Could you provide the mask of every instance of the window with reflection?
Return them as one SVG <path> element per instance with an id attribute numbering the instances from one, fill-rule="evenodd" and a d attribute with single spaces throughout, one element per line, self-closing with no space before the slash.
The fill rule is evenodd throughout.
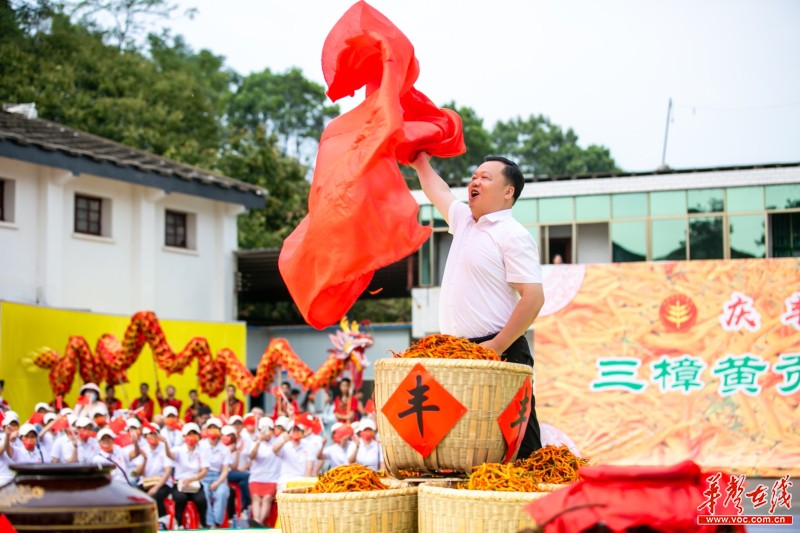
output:
<path id="1" fill-rule="evenodd" d="M 762 186 L 754 186 L 752 187 L 740 187 L 728 188 L 726 192 L 727 196 L 727 212 L 760 211 L 764 209 L 764 191 Z"/>
<path id="2" fill-rule="evenodd" d="M 723 232 L 724 232 L 723 217 L 693 217 L 689 219 L 689 244 L 690 248 L 689 255 L 691 260 L 716 259 L 723 259 L 724 255 Z"/>
<path id="3" fill-rule="evenodd" d="M 651 224 L 651 232 L 652 256 L 654 261 L 682 260 L 686 260 L 686 218 L 680 219 L 652 220 Z"/>
<path id="4" fill-rule="evenodd" d="M 715 213 L 724 211 L 724 196 L 723 189 L 694 189 L 688 191 L 688 213 Z"/>
<path id="5" fill-rule="evenodd" d="M 730 256 L 732 259 L 743 258 L 766 258 L 765 225 L 765 219 L 764 215 L 741 215 L 739 216 L 729 216 L 729 232 Z"/>
<path id="6" fill-rule="evenodd" d="M 614 194 L 611 196 L 612 206 L 612 217 L 616 219 L 623 218 L 630 218 L 643 217 L 647 216 L 647 193 L 623 193 L 621 194 Z"/>
<path id="7" fill-rule="evenodd" d="M 662 216 L 685 215 L 687 211 L 686 200 L 686 191 L 663 191 L 650 193 L 650 212 L 651 216 Z"/>
<path id="8" fill-rule="evenodd" d="M 576 196 L 576 211 L 575 215 L 577 220 L 600 220 L 604 221 L 610 219 L 610 199 L 609 195 L 592 195 L 588 196 Z"/>
<path id="9" fill-rule="evenodd" d="M 625 222 L 611 222 L 611 228 L 612 250 L 612 262 L 624 262 L 645 261 L 647 253 L 646 221 L 627 221 Z"/>
<path id="10" fill-rule="evenodd" d="M 800 208 L 800 184 L 789 184 L 785 185 L 777 185 L 767 186 L 765 192 L 767 209 L 783 209 Z"/>

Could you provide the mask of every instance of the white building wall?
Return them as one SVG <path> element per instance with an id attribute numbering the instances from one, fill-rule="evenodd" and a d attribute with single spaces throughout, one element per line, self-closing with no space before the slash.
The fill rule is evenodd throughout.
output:
<path id="1" fill-rule="evenodd" d="M 14 180 L 15 216 L 13 222 L 0 222 L 0 299 L 25 303 L 90 310 L 96 312 L 129 315 L 143 309 L 154 310 L 161 318 L 220 321 L 235 321 L 234 254 L 237 244 L 237 215 L 244 211 L 241 206 L 180 194 L 167 195 L 163 191 L 89 175 L 74 176 L 61 170 L 0 158 L 0 179 Z M 76 192 L 102 198 L 110 203 L 110 233 L 101 237 L 74 233 L 74 205 Z M 185 250 L 165 247 L 165 209 L 190 213 L 190 232 L 194 239 L 194 249 Z"/>
<path id="2" fill-rule="evenodd" d="M 37 298 L 37 237 L 39 222 L 38 195 L 38 168 L 32 165 L 0 158 L 0 178 L 14 181 L 16 207 L 13 222 L 0 222 L 0 299 L 34 303 Z"/>

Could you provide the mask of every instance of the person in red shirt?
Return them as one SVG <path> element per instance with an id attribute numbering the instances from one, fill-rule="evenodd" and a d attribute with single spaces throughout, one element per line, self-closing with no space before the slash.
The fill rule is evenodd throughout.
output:
<path id="1" fill-rule="evenodd" d="M 122 402 L 115 397 L 115 390 L 113 385 L 108 385 L 105 390 L 106 396 L 104 401 L 108 411 L 112 416 L 115 411 L 122 409 Z"/>
<path id="2" fill-rule="evenodd" d="M 185 423 L 195 422 L 198 414 L 198 410 L 202 407 L 208 408 L 209 406 L 203 402 L 200 401 L 197 390 L 193 389 L 189 391 L 189 395 L 190 403 L 185 413 L 184 418 Z"/>
<path id="3" fill-rule="evenodd" d="M 338 422 L 345 423 L 350 423 L 360 418 L 360 410 L 357 398 L 352 394 L 351 385 L 351 380 L 345 376 L 339 383 L 340 395 L 334 401 L 334 414 Z"/>
<path id="4" fill-rule="evenodd" d="M 225 417 L 230 417 L 235 415 L 242 416 L 244 415 L 244 403 L 236 397 L 236 389 L 234 385 L 228 385 L 226 390 L 227 394 L 226 400 L 222 403 L 221 410 L 221 415 Z"/>
<path id="5" fill-rule="evenodd" d="M 170 406 L 175 407 L 178 413 L 181 411 L 182 401 L 175 398 L 176 391 L 173 385 L 167 385 L 165 389 L 166 397 L 161 393 L 159 384 L 157 383 L 156 397 L 163 414 L 165 407 Z"/>
<path id="6" fill-rule="evenodd" d="M 151 422 L 154 412 L 154 403 L 149 396 L 149 385 L 146 383 L 141 383 L 140 388 L 140 397 L 135 399 L 131 404 L 130 409 L 135 412 L 133 413 L 141 419 L 147 422 Z"/>

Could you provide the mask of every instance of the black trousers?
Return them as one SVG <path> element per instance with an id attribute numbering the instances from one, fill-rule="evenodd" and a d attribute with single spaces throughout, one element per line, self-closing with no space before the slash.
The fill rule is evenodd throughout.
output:
<path id="1" fill-rule="evenodd" d="M 175 519 L 179 525 L 186 526 L 183 522 L 183 515 L 188 501 L 194 502 L 198 512 L 202 529 L 207 527 L 206 521 L 207 501 L 202 487 L 199 491 L 192 493 L 187 493 L 179 491 L 176 483 L 172 491 L 172 496 L 175 503 Z"/>
<path id="2" fill-rule="evenodd" d="M 527 426 L 517 457 L 519 459 L 526 459 L 535 451 L 542 448 L 539 424 L 535 408 L 535 396 L 532 392 L 531 397 L 531 411 Z M 524 335 L 514 341 L 509 347 L 501 356 L 502 360 L 508 362 L 522 364 L 533 367 L 534 363 L 530 348 Z M 471 342 L 480 343 L 493 339 L 497 333 L 483 337 L 473 338 L 469 339 Z"/>
<path id="3" fill-rule="evenodd" d="M 167 515 L 166 507 L 164 501 L 171 492 L 171 488 L 166 485 L 162 485 L 153 497 L 154 500 L 156 501 L 158 513 L 158 517 L 162 517 Z M 148 492 L 148 489 L 145 489 L 141 484 L 137 488 L 146 493 Z"/>

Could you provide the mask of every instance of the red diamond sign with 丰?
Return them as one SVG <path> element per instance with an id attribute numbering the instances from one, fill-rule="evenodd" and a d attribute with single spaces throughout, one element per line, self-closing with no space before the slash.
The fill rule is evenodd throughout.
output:
<path id="1" fill-rule="evenodd" d="M 531 410 L 532 386 L 531 377 L 527 377 L 521 387 L 512 399 L 510 403 L 498 418 L 498 423 L 502 432 L 507 445 L 507 453 L 503 462 L 509 462 L 521 445 L 526 429 Z"/>
<path id="2" fill-rule="evenodd" d="M 381 410 L 398 433 L 409 445 L 424 457 L 428 457 L 436 447 L 468 410 L 431 376 L 422 364 L 417 363 L 399 385 Z"/>

